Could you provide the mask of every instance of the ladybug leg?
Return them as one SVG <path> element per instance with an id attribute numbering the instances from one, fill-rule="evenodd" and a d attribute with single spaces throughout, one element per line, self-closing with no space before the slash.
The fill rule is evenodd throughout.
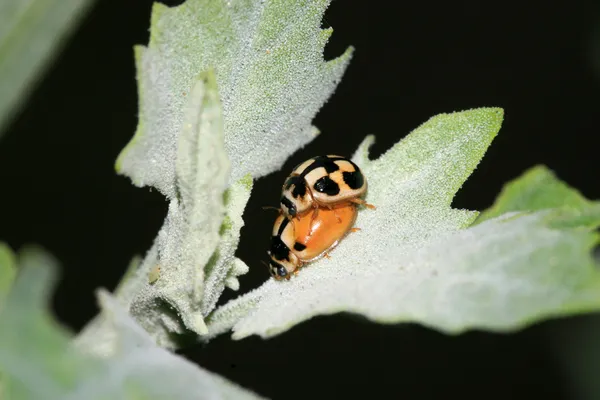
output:
<path id="1" fill-rule="evenodd" d="M 350 200 L 350 201 L 356 204 L 364 205 L 366 207 L 370 209 L 376 209 L 376 206 L 373 205 L 365 202 L 363 199 L 358 198 L 354 198 Z"/>
<path id="2" fill-rule="evenodd" d="M 332 257 L 328 254 L 330 253 L 325 252 L 324 255 L 325 258 L 329 259 Z"/>
<path id="3" fill-rule="evenodd" d="M 303 266 L 303 264 L 299 264 L 293 272 L 293 275 L 296 276 L 297 276 L 300 270 Z"/>
<path id="4" fill-rule="evenodd" d="M 362 228 L 355 227 L 350 229 L 350 233 L 354 233 L 360 231 L 361 229 Z"/>
<path id="5" fill-rule="evenodd" d="M 333 211 L 334 215 L 336 218 L 338 223 L 342 223 L 342 219 L 341 218 L 338 214 L 335 208 L 329 207 L 329 209 Z"/>

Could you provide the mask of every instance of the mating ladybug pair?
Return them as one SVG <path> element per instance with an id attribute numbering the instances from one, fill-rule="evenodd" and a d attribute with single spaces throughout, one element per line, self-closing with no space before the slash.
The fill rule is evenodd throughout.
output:
<path id="1" fill-rule="evenodd" d="M 284 183 L 280 205 L 280 214 L 274 224 L 269 253 L 270 258 L 269 267 L 271 275 L 277 280 L 290 279 L 292 273 L 296 274 L 303 264 L 313 261 L 324 256 L 343 239 L 347 233 L 358 229 L 353 227 L 357 213 L 357 205 L 364 205 L 370 208 L 376 208 L 360 198 L 367 191 L 367 181 L 358 166 L 350 160 L 336 155 L 314 157 L 298 165 Z"/>

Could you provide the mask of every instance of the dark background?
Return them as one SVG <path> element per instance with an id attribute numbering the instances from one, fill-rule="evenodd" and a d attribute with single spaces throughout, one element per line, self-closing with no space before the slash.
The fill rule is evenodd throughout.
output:
<path id="1" fill-rule="evenodd" d="M 484 106 L 501 106 L 506 110 L 503 128 L 481 164 L 455 199 L 454 206 L 482 210 L 490 205 L 503 184 L 535 164 L 543 163 L 590 198 L 600 198 L 597 176 L 600 45 L 600 5 L 595 1 L 572 1 L 552 6 L 540 0 L 518 3 L 468 1 L 395 5 L 363 6 L 364 2 L 333 2 L 323 23 L 336 29 L 326 51 L 327 59 L 340 54 L 349 44 L 356 47 L 355 57 L 335 94 L 314 121 L 324 134 L 289 159 L 282 170 L 257 181 L 248 206 L 238 254 L 252 269 L 241 281 L 243 293 L 269 277 L 263 264 L 273 215 L 260 207 L 276 204 L 283 176 L 296 164 L 315 154 L 337 153 L 351 155 L 366 134 L 376 133 L 375 157 L 434 114 Z M 113 289 L 132 256 L 148 250 L 166 214 L 166 202 L 157 191 L 132 187 L 128 179 L 114 173 L 113 162 L 136 128 L 137 103 L 132 46 L 147 43 L 151 1 L 142 0 L 119 2 L 100 0 L 84 20 L 0 142 L 0 237 L 16 249 L 28 242 L 40 243 L 63 263 L 62 279 L 53 301 L 57 317 L 76 332 L 97 312 L 93 292 L 98 285 Z M 232 342 L 226 334 L 203 347 L 199 345 L 182 351 L 186 357 L 263 395 L 276 399 L 348 397 L 400 397 L 408 399 L 444 398 L 453 394 L 463 399 L 528 399 L 533 395 L 553 399 L 566 399 L 569 385 L 545 336 L 558 322 L 545 323 L 513 335 L 471 333 L 451 338 L 415 325 L 383 326 L 340 315 L 314 318 L 269 341 L 254 337 Z"/>

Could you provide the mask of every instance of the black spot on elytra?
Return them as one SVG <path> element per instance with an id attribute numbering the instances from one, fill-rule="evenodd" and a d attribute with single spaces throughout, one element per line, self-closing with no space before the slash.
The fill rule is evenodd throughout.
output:
<path id="1" fill-rule="evenodd" d="M 294 245 L 294 249 L 297 251 L 304 251 L 302 250 L 306 249 L 306 245 L 303 244 L 299 242 L 296 242 Z"/>
<path id="2" fill-rule="evenodd" d="M 291 176 L 286 180 L 285 185 L 285 190 L 289 190 L 293 185 L 294 187 L 291 194 L 294 198 L 303 197 L 306 195 L 307 190 L 305 181 L 302 176 Z"/>
<path id="3" fill-rule="evenodd" d="M 283 242 L 279 236 L 272 236 L 271 240 L 270 249 L 270 255 L 274 258 L 278 260 L 284 260 L 289 261 L 289 256 L 290 250 Z"/>
<path id="4" fill-rule="evenodd" d="M 352 172 L 343 171 L 343 179 L 346 184 L 352 189 L 357 189 L 361 188 L 364 184 L 364 177 L 362 173 L 358 170 Z"/>
<path id="5" fill-rule="evenodd" d="M 278 260 L 285 260 L 289 261 L 289 256 L 290 250 L 281 239 L 281 236 L 289 222 L 289 219 L 284 219 L 279 227 L 277 234 L 271 237 L 270 252 L 271 256 Z"/>
<path id="6" fill-rule="evenodd" d="M 301 172 L 301 176 L 303 177 L 313 170 L 321 167 L 325 168 L 326 172 L 329 174 L 338 170 L 339 170 L 339 166 L 334 162 L 337 160 L 345 160 L 341 157 L 318 156 L 313 158 L 313 162 L 304 170 Z"/>
<path id="7" fill-rule="evenodd" d="M 322 162 L 322 168 L 323 166 L 328 174 L 329 174 L 338 170 L 339 170 L 339 166 L 333 161 L 335 160 L 330 158 L 326 157 L 325 156 Z"/>
<path id="8" fill-rule="evenodd" d="M 315 182 L 314 187 L 315 190 L 321 193 L 324 193 L 331 196 L 337 195 L 340 191 L 339 185 L 327 176 L 325 176 L 320 178 Z"/>

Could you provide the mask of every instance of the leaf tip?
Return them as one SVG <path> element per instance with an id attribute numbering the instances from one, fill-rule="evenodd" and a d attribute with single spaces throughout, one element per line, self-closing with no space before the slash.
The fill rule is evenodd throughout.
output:
<path id="1" fill-rule="evenodd" d="M 481 107 L 483 108 L 474 109 L 474 114 L 473 116 L 477 123 L 484 125 L 486 125 L 487 131 L 495 135 L 499 132 L 504 118 L 504 109 L 499 107 Z"/>
<path id="2" fill-rule="evenodd" d="M 202 315 L 198 314 L 194 316 L 194 318 L 192 327 L 193 331 L 194 331 L 200 335 L 207 335 L 209 332 L 208 328 L 206 324 Z"/>
<path id="3" fill-rule="evenodd" d="M 232 340 L 240 340 L 246 338 L 248 335 L 245 333 L 239 331 L 233 330 L 231 337 Z"/>
<path id="4" fill-rule="evenodd" d="M 4 242 L 0 242 L 0 266 L 2 266 L 6 265 L 12 268 L 16 268 L 15 264 L 16 262 L 14 253 L 10 246 L 6 243 Z"/>
<path id="5" fill-rule="evenodd" d="M 166 11 L 170 8 L 168 6 L 159 2 L 153 2 L 151 11 L 150 26 L 150 37 L 149 42 L 154 43 L 157 39 L 160 34 L 158 27 L 160 18 L 161 18 L 165 11 Z"/>
<path id="6" fill-rule="evenodd" d="M 323 51 L 333 32 L 333 28 L 329 27 L 329 28 L 322 29 L 319 33 L 319 46 L 321 49 L 321 51 Z"/>
<path id="7" fill-rule="evenodd" d="M 344 63 L 348 63 L 351 59 L 354 54 L 355 50 L 355 47 L 351 45 L 346 48 L 346 49 L 339 58 L 343 60 Z"/>
<path id="8" fill-rule="evenodd" d="M 375 142 L 375 135 L 367 135 L 357 149 L 351 159 L 360 164 L 366 164 L 369 160 L 370 149 Z"/>
<path id="9" fill-rule="evenodd" d="M 496 122 L 494 123 L 498 125 L 498 131 L 504 119 L 504 109 L 500 107 L 491 107 L 489 108 L 484 108 L 487 114 L 491 121 Z"/>
<path id="10" fill-rule="evenodd" d="M 235 276 L 229 276 L 225 281 L 225 286 L 234 291 L 238 291 L 240 286 L 239 281 Z"/>
<path id="11" fill-rule="evenodd" d="M 18 253 L 17 257 L 20 266 L 15 280 L 14 285 L 19 287 L 15 289 L 16 293 L 26 294 L 25 298 L 37 307 L 46 307 L 47 302 L 55 288 L 59 275 L 59 268 L 57 260 L 42 247 L 38 245 L 28 244 L 22 247 Z"/>

